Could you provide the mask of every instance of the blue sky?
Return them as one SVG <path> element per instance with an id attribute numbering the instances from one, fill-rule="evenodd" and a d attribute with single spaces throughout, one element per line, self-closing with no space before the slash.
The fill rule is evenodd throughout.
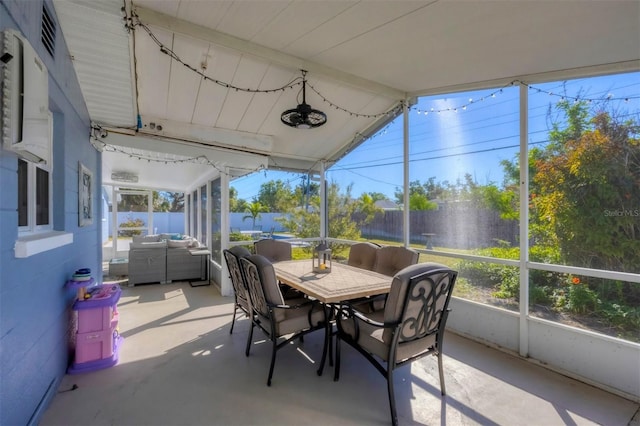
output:
<path id="1" fill-rule="evenodd" d="M 409 114 L 410 160 L 410 181 L 419 180 L 423 183 L 433 176 L 437 182 L 447 181 L 454 183 L 469 173 L 478 184 L 502 183 L 503 173 L 500 160 L 513 160 L 518 153 L 519 137 L 519 87 L 508 87 L 420 98 Z M 529 144 L 545 143 L 552 122 L 557 119 L 554 105 L 564 96 L 592 99 L 591 106 L 596 108 L 606 102 L 608 108 L 622 115 L 630 114 L 640 121 L 640 72 L 538 84 L 532 84 L 529 89 Z M 353 183 L 352 195 L 356 197 L 365 192 L 381 192 L 393 200 L 396 188 L 401 187 L 403 180 L 402 150 L 403 140 L 403 120 L 401 116 L 395 120 L 327 171 L 327 179 L 338 182 L 342 188 Z M 296 186 L 302 179 L 301 174 L 269 171 L 256 173 L 234 180 L 231 185 L 238 190 L 239 198 L 250 200 L 258 194 L 261 184 L 267 180 L 280 179 Z"/>

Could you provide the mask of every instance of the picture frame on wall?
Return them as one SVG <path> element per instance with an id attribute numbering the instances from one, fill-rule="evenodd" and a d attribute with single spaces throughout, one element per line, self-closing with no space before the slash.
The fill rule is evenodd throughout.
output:
<path id="1" fill-rule="evenodd" d="M 79 217 L 79 226 L 82 227 L 90 225 L 93 223 L 93 218 L 94 214 L 93 209 L 93 200 L 94 196 L 93 189 L 93 172 L 79 162 L 79 190 L 78 188 L 79 209 L 78 213 Z"/>

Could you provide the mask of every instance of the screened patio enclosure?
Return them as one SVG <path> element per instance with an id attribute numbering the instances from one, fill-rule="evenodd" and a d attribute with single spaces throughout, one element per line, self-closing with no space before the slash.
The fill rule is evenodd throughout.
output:
<path id="1" fill-rule="evenodd" d="M 219 253 L 229 245 L 229 186 L 235 178 L 264 170 L 287 170 L 319 176 L 321 189 L 337 163 L 398 119 L 402 129 L 399 172 L 404 206 L 409 206 L 413 138 L 409 130 L 423 96 L 438 95 L 445 97 L 473 90 L 507 90 L 517 94 L 518 164 L 528 163 L 530 115 L 527 105 L 532 87 L 575 78 L 634 72 L 640 70 L 640 5 L 635 2 L 496 2 L 469 4 L 454 2 L 226 2 L 144 1 L 114 2 L 89 3 L 66 1 L 54 2 L 94 125 L 92 142 L 102 153 L 102 184 L 120 186 L 114 177 L 123 172 L 135 173 L 138 182 L 126 187 L 178 191 L 188 195 L 186 231 L 210 247 L 214 254 L 210 270 L 223 295 L 230 295 L 231 289 Z M 517 237 L 518 259 L 491 257 L 441 248 L 420 249 L 422 258 L 461 259 L 517 269 L 517 309 L 504 309 L 458 297 L 452 303 L 451 330 L 518 354 L 637 401 L 640 397 L 640 378 L 628 373 L 638 366 L 640 347 L 636 342 L 586 331 L 529 315 L 531 276 L 544 272 L 590 277 L 639 285 L 638 271 L 614 270 L 532 261 L 529 255 L 528 203 L 519 203 Z M 302 75 L 307 80 L 306 102 L 327 114 L 327 124 L 306 131 L 283 125 L 279 115 L 301 103 Z M 397 244 L 409 244 L 413 237 L 409 209 L 404 209 Z M 530 199 L 529 170 L 521 168 L 515 193 L 520 201 Z M 325 201 L 320 203 L 319 238 L 332 238 Z M 103 60 L 96 61 L 93 52 L 100 51 Z M 96 30 L 87 35 L 87 26 Z"/>

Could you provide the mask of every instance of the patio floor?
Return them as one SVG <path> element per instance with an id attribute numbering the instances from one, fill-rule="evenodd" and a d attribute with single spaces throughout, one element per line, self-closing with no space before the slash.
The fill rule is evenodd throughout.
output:
<path id="1" fill-rule="evenodd" d="M 243 355 L 249 323 L 245 318 L 237 322 L 233 335 L 229 334 L 233 299 L 221 296 L 214 286 L 192 287 L 187 283 L 124 287 L 118 308 L 120 314 L 119 331 L 124 338 L 117 366 L 96 372 L 65 376 L 55 397 L 41 420 L 42 425 L 390 425 L 385 379 L 354 350 L 344 344 L 340 382 L 333 382 L 333 368 L 328 367 L 320 378 L 316 373 L 322 346 L 323 332 L 314 333 L 278 352 L 272 386 L 266 386 L 271 347 L 256 330 L 250 358 Z M 448 396 L 440 396 L 436 358 L 428 357 L 397 370 L 395 379 L 399 424 L 454 425 L 640 425 L 639 404 L 555 373 L 539 366 L 448 332 L 445 342 L 444 367 Z"/>

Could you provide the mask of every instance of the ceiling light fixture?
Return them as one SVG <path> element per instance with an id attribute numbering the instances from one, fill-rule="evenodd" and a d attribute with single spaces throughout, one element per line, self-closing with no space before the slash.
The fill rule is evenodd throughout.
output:
<path id="1" fill-rule="evenodd" d="M 306 103 L 306 71 L 301 69 L 303 78 L 302 85 L 302 103 L 295 108 L 284 111 L 281 115 L 281 121 L 288 126 L 300 129 L 308 129 L 321 126 L 326 123 L 327 117 L 324 112 L 311 108 L 311 106 Z"/>

